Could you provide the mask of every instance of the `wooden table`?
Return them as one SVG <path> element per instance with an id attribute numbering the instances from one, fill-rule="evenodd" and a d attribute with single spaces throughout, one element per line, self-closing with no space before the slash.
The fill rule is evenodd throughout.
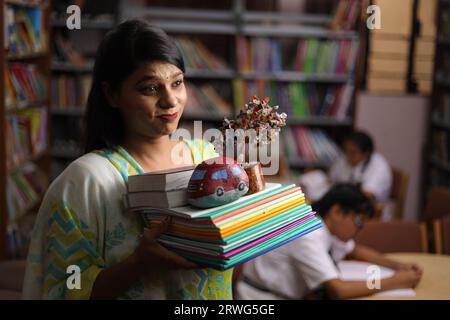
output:
<path id="1" fill-rule="evenodd" d="M 405 262 L 416 263 L 423 268 L 424 273 L 423 274 L 421 280 L 415 289 L 416 293 L 415 297 L 404 298 L 383 296 L 372 296 L 363 298 L 363 299 L 378 300 L 404 299 L 421 300 L 429 299 L 442 300 L 450 300 L 450 255 L 421 254 L 419 253 L 394 253 L 392 254 L 387 254 L 388 257 L 401 262 Z"/>

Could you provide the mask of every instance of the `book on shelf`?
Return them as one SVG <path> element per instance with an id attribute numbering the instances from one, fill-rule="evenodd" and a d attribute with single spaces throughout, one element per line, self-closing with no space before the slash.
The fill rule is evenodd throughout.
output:
<path id="1" fill-rule="evenodd" d="M 223 97 L 219 93 L 212 84 L 205 84 L 197 86 L 192 84 L 187 84 L 187 90 L 189 98 L 185 110 L 186 114 L 203 116 L 207 115 L 228 116 L 232 115 L 232 107 L 230 103 Z"/>
<path id="2" fill-rule="evenodd" d="M 297 50 L 293 64 L 293 70 L 304 72 L 308 74 L 323 74 L 330 75 L 349 74 L 353 73 L 358 61 L 359 53 L 359 41 L 352 41 L 344 39 L 340 40 L 330 40 L 308 39 L 298 41 Z"/>
<path id="3" fill-rule="evenodd" d="M 37 70 L 36 66 L 32 64 L 14 63 L 9 63 L 5 69 L 5 99 L 6 109 L 21 108 L 27 106 L 32 103 L 39 101 L 45 98 L 46 94 L 43 77 Z"/>
<path id="4" fill-rule="evenodd" d="M 299 126 L 293 126 L 284 131 L 284 146 L 289 159 L 310 162 L 314 162 L 331 163 L 341 155 L 341 150 L 331 138 L 321 129 L 311 129 Z"/>
<path id="5" fill-rule="evenodd" d="M 11 168 L 19 164 L 33 156 L 38 154 L 47 148 L 47 108 L 32 108 L 28 109 L 22 110 L 15 114 L 11 114 L 7 116 L 6 126 L 7 148 L 7 168 Z"/>
<path id="6" fill-rule="evenodd" d="M 75 108 L 82 109 L 86 105 L 92 82 L 92 76 L 90 75 L 75 76 L 65 75 L 52 76 L 51 83 L 51 100 L 53 109 L 64 110 Z"/>
<path id="7" fill-rule="evenodd" d="M 284 112 L 293 117 L 300 119 L 306 119 L 311 116 L 318 116 L 331 117 L 340 120 L 344 120 L 350 117 L 351 105 L 354 90 L 354 86 L 351 82 L 343 85 L 337 85 L 333 84 L 329 85 L 310 83 L 297 82 L 283 83 L 263 80 L 251 81 L 244 81 L 236 80 L 234 84 L 235 92 L 235 105 L 244 105 L 239 102 L 246 101 L 248 97 L 254 94 L 262 96 L 267 96 L 273 101 L 277 101 L 280 112 Z"/>
<path id="8" fill-rule="evenodd" d="M 279 72 L 287 69 L 316 75 L 333 75 L 352 74 L 356 65 L 359 54 L 359 41 L 352 41 L 344 39 L 340 40 L 302 39 L 298 40 L 294 57 L 292 61 L 286 57 L 286 61 L 283 61 L 282 50 L 282 44 L 280 40 L 271 38 L 253 38 L 239 37 L 237 41 L 237 61 L 239 71 L 243 73 L 250 72 Z"/>
<path id="9" fill-rule="evenodd" d="M 208 70 L 212 71 L 223 70 L 229 70 L 229 67 L 226 61 L 222 58 L 216 55 L 210 50 L 198 39 L 192 40 L 186 37 L 178 37 L 174 39 L 177 46 L 182 54 L 185 63 L 186 69 L 199 70 Z"/>
<path id="10" fill-rule="evenodd" d="M 5 46 L 9 55 L 14 56 L 18 56 L 46 51 L 45 45 L 47 36 L 45 31 L 43 9 L 38 7 L 19 7 L 6 4 L 4 16 Z"/>
<path id="11" fill-rule="evenodd" d="M 306 204 L 304 195 L 300 188 L 294 185 L 286 185 L 267 183 L 266 188 L 258 193 L 242 197 L 235 201 L 221 206 L 201 210 L 188 206 L 166 209 L 145 208 L 128 213 L 141 215 L 147 225 L 163 220 L 168 216 L 172 217 L 169 227 L 158 240 L 162 244 L 182 256 L 199 264 L 219 269 L 227 269 L 244 262 L 315 230 L 321 226 L 320 220 L 316 218 L 312 208 Z"/>
<path id="12" fill-rule="evenodd" d="M 270 38 L 247 38 L 243 36 L 239 36 L 236 43 L 237 45 L 237 58 L 238 68 L 240 72 L 263 71 L 272 72 L 281 71 L 282 67 L 281 60 L 282 60 L 281 45 L 278 40 Z"/>
<path id="13" fill-rule="evenodd" d="M 332 15 L 332 20 L 330 23 L 329 28 L 334 31 L 341 30 L 352 30 L 356 29 L 359 18 L 361 14 L 362 2 L 361 0 L 339 0 L 334 11 Z"/>
<path id="14" fill-rule="evenodd" d="M 7 179 L 6 196 L 7 194 L 7 206 L 9 221 L 15 221 L 35 204 L 39 201 L 40 197 L 44 193 L 48 183 L 48 178 L 43 171 L 31 162 L 30 162 L 19 169 L 13 171 L 8 174 Z"/>

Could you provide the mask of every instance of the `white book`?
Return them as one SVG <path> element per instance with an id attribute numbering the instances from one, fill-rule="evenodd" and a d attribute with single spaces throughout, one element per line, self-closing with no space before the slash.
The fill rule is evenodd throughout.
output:
<path id="1" fill-rule="evenodd" d="M 167 170 L 155 171 L 142 174 L 129 176 L 128 181 L 128 193 L 136 192 L 157 191 L 166 191 L 183 189 L 187 189 L 188 184 L 195 168 L 192 164 L 191 166 L 185 166 Z"/>

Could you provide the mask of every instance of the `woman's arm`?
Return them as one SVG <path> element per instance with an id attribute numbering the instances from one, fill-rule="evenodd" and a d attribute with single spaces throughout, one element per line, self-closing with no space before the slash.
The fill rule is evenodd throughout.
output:
<path id="1" fill-rule="evenodd" d="M 150 229 L 145 229 L 139 245 L 133 254 L 121 262 L 110 268 L 104 270 L 99 273 L 94 283 L 91 294 L 90 299 L 115 299 L 123 293 L 135 282 L 143 275 L 157 272 L 163 269 L 188 269 L 199 268 L 196 264 L 190 262 L 160 245 L 156 240 L 167 227 L 168 221 L 155 225 Z"/>

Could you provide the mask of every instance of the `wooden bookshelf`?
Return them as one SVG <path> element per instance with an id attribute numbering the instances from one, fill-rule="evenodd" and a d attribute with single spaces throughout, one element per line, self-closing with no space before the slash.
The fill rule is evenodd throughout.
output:
<path id="1" fill-rule="evenodd" d="M 5 6 L 21 9 L 25 8 L 29 9 L 33 8 L 42 10 L 42 28 L 41 32 L 45 37 L 41 44 L 42 48 L 41 50 L 18 55 L 12 54 L 7 50 L 3 49 L 0 54 L 1 74 L 2 74 L 0 82 L 3 89 L 0 92 L 0 208 L 0 260 L 6 259 L 11 257 L 7 247 L 8 238 L 7 231 L 8 226 L 15 223 L 23 216 L 29 213 L 36 212 L 42 199 L 43 194 L 38 194 L 37 199 L 31 203 L 27 204 L 22 212 L 16 212 L 12 213 L 8 212 L 7 197 L 7 180 L 9 175 L 13 172 L 20 172 L 25 164 L 32 162 L 46 177 L 50 177 L 50 167 L 51 159 L 48 150 L 51 127 L 50 116 L 46 121 L 46 132 L 44 136 L 46 148 L 35 153 L 31 153 L 24 159 L 7 169 L 7 158 L 8 156 L 6 136 L 6 127 L 8 118 L 25 110 L 32 109 L 48 109 L 49 103 L 49 95 L 50 53 L 48 40 L 49 30 L 49 17 L 50 5 L 49 1 L 0 0 L 0 23 L 5 26 L 6 13 Z M 18 63 L 26 65 L 32 64 L 43 78 L 43 84 L 45 95 L 42 99 L 27 102 L 12 106 L 6 106 L 6 92 L 4 75 L 9 63 Z M 0 35 L 0 43 L 5 44 L 5 35 L 3 30 Z M 10 214 L 14 219 L 9 219 Z"/>
<path id="2" fill-rule="evenodd" d="M 433 89 L 430 102 L 429 128 L 428 143 L 424 153 L 424 161 L 426 168 L 423 179 L 425 183 L 425 189 L 424 196 L 433 186 L 445 186 L 450 187 L 450 89 L 450 71 L 448 68 L 450 56 L 450 25 L 445 25 L 441 16 L 445 13 L 450 14 L 450 1 L 438 0 L 438 4 L 436 17 L 437 25 L 437 30 L 435 50 L 434 67 Z M 442 155 L 443 149 L 447 155 L 446 157 Z"/>

